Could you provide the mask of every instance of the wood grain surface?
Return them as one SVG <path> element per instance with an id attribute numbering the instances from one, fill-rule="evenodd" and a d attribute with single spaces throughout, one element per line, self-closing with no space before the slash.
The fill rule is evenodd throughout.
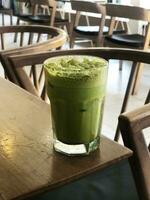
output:
<path id="1" fill-rule="evenodd" d="M 4 200 L 23 199 L 36 194 L 46 191 L 82 177 L 95 171 L 103 168 L 122 159 L 129 157 L 132 153 L 130 150 L 104 137 L 101 138 L 100 149 L 96 151 L 89 156 L 77 157 L 70 157 L 54 152 L 52 142 L 52 135 L 49 105 L 15 85 L 5 80 L 0 78 L 0 199 Z"/>

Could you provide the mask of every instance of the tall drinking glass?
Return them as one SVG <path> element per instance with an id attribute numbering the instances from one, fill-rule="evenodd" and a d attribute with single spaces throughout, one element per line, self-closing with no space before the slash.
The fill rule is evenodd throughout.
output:
<path id="1" fill-rule="evenodd" d="M 44 64 L 46 81 L 47 93 L 50 100 L 52 121 L 52 125 L 54 138 L 54 147 L 56 151 L 69 155 L 89 154 L 91 152 L 95 150 L 99 147 L 101 126 L 105 93 L 107 74 L 107 68 L 108 64 L 107 61 L 98 57 L 90 56 L 79 56 L 75 55 L 73 56 L 62 56 L 50 58 L 45 61 Z"/>

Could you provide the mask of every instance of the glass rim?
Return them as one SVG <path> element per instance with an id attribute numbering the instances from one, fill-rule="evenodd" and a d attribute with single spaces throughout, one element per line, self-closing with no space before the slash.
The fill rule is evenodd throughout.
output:
<path id="1" fill-rule="evenodd" d="M 106 68 L 108 68 L 108 61 L 103 58 L 97 56 L 85 55 L 77 55 L 73 54 L 75 55 L 62 55 L 48 58 L 44 61 L 43 66 L 49 75 L 54 77 L 68 79 L 74 80 L 89 79 L 93 79 L 98 76 L 101 72 L 103 70 Z M 75 63 L 70 63 L 73 62 Z M 61 62 L 62 60 L 62 64 Z"/>

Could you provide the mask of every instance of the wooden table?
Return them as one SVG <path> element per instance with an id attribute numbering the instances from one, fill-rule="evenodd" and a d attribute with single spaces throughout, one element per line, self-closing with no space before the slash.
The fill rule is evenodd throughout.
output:
<path id="1" fill-rule="evenodd" d="M 0 78 L 0 200 L 24 199 L 28 197 L 42 192 L 47 191 L 91 173 L 104 168 L 110 165 L 128 157 L 133 153 L 130 150 L 104 137 L 101 138 L 101 142 L 100 149 L 96 151 L 89 156 L 77 157 L 70 157 L 54 152 L 52 144 L 51 122 L 49 105 L 10 82 Z"/>

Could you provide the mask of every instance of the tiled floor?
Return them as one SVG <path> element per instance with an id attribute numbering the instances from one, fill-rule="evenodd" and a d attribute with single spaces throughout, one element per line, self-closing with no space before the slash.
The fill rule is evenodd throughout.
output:
<path id="1" fill-rule="evenodd" d="M 129 62 L 124 62 L 123 66 L 123 70 L 121 71 L 118 70 L 118 61 L 114 60 L 109 62 L 109 67 L 108 80 L 107 84 L 106 97 L 104 113 L 104 117 L 103 121 L 102 132 L 103 134 L 109 136 L 107 137 L 113 138 L 115 132 L 117 121 L 118 116 L 120 111 L 123 98 L 127 83 L 127 81 L 129 76 L 131 63 Z M 132 96 L 131 97 L 129 103 L 128 110 L 131 110 L 141 105 L 143 105 L 146 96 L 150 87 L 150 66 L 146 65 L 144 68 L 144 72 L 142 78 L 138 95 Z M 0 76 L 3 76 L 3 70 L 1 66 L 0 69 Z M 147 142 L 150 142 L 150 137 L 146 136 Z M 149 128 L 148 133 L 150 130 Z"/>

